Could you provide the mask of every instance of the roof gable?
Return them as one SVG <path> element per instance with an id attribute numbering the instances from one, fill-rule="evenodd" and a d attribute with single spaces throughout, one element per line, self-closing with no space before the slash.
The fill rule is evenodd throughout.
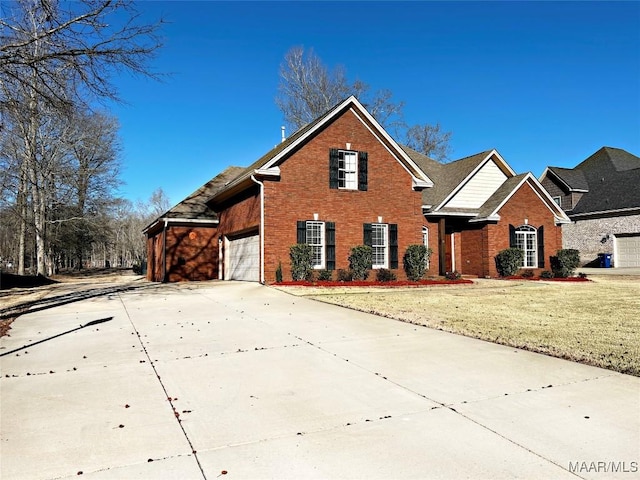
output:
<path id="1" fill-rule="evenodd" d="M 351 96 L 337 105 L 322 116 L 309 124 L 301 128 L 288 138 L 268 152 L 248 167 L 218 194 L 222 196 L 238 188 L 243 184 L 248 184 L 252 176 L 269 175 L 279 175 L 278 166 L 304 145 L 318 133 L 331 124 L 334 120 L 350 110 L 384 146 L 412 177 L 414 188 L 419 189 L 432 187 L 433 183 L 425 171 L 421 169 L 397 142 L 392 138 L 355 97 Z"/>
<path id="2" fill-rule="evenodd" d="M 536 178 L 530 172 L 523 174 L 517 175 L 506 180 L 485 203 L 480 209 L 476 218 L 470 220 L 471 222 L 488 221 L 495 221 L 500 220 L 499 211 L 509 200 L 524 184 L 528 184 L 540 199 L 545 206 L 553 213 L 556 223 L 570 223 L 570 220 L 564 211 L 556 204 L 548 193 Z"/>
<path id="3" fill-rule="evenodd" d="M 541 178 L 557 179 L 569 187 L 570 191 L 585 192 L 572 210 L 571 217 L 598 214 L 605 214 L 609 212 L 630 211 L 640 209 L 640 158 L 622 149 L 609 147 L 603 147 L 572 169 L 568 169 L 556 167 L 548 167 Z"/>
<path id="4" fill-rule="evenodd" d="M 433 173 L 427 172 L 434 178 L 435 188 L 423 191 L 423 204 L 435 212 L 445 208 L 477 208 L 485 202 L 506 179 L 515 176 L 515 173 L 495 149 L 483 152 L 446 164 L 442 164 L 438 167 L 430 163 L 424 166 L 429 169 L 433 169 Z"/>

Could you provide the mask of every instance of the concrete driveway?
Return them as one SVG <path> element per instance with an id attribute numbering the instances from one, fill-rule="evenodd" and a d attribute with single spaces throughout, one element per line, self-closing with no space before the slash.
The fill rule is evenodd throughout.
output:
<path id="1" fill-rule="evenodd" d="M 640 378 L 620 374 L 323 304 L 251 283 L 215 282 L 196 284 L 164 285 L 147 284 L 141 289 L 82 300 L 21 316 L 0 343 L 1 479 L 88 478 L 92 479 L 389 478 L 554 478 L 637 478 L 640 474 Z M 438 294 L 433 288 L 416 294 Z M 104 322 L 78 328 L 98 319 Z"/>

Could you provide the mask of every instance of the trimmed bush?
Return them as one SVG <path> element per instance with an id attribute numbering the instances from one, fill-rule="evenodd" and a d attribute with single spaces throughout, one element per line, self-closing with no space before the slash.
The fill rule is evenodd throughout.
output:
<path id="1" fill-rule="evenodd" d="M 351 272 L 353 272 L 353 280 L 366 280 L 369 275 L 369 271 L 372 265 L 372 247 L 367 245 L 361 245 L 352 247 L 351 252 L 348 258 Z"/>
<path id="2" fill-rule="evenodd" d="M 545 270 L 540 274 L 540 278 L 544 278 L 548 279 L 553 278 L 553 274 L 551 271 Z"/>
<path id="3" fill-rule="evenodd" d="M 279 262 L 275 274 L 276 283 L 280 283 L 283 281 L 283 277 L 282 266 L 281 262 Z"/>
<path id="4" fill-rule="evenodd" d="M 351 270 L 339 269 L 337 273 L 337 280 L 341 282 L 349 282 L 353 281 L 353 273 Z"/>
<path id="5" fill-rule="evenodd" d="M 579 251 L 576 249 L 559 249 L 555 257 L 551 257 L 551 267 L 553 272 L 556 277 L 565 278 L 572 276 L 579 265 L 580 261 Z"/>
<path id="6" fill-rule="evenodd" d="M 522 277 L 525 278 L 532 278 L 534 275 L 534 271 L 531 269 L 524 269 L 521 274 Z"/>
<path id="7" fill-rule="evenodd" d="M 451 271 L 453 272 L 446 272 L 445 274 L 445 278 L 448 280 L 459 280 L 462 276 L 459 272 L 455 271 Z"/>
<path id="8" fill-rule="evenodd" d="M 324 269 L 326 270 L 319 270 L 317 273 L 317 280 L 322 281 L 331 281 L 332 279 L 332 271 L 328 270 Z"/>
<path id="9" fill-rule="evenodd" d="M 514 248 L 509 248 L 501 251 L 495 256 L 496 268 L 500 277 L 506 277 L 515 275 L 524 263 L 524 252 L 522 249 Z"/>
<path id="10" fill-rule="evenodd" d="M 427 264 L 432 252 L 432 250 L 424 245 L 416 244 L 408 246 L 403 258 L 404 268 L 408 279 L 412 281 L 418 281 L 422 279 L 427 269 Z"/>
<path id="11" fill-rule="evenodd" d="M 296 281 L 305 280 L 309 280 L 313 274 L 312 263 L 312 249 L 310 245 L 306 244 L 295 244 L 290 247 L 291 270 L 292 280 Z"/>
<path id="12" fill-rule="evenodd" d="M 395 274 L 391 270 L 382 268 L 384 269 L 378 269 L 376 272 L 376 280 L 379 282 L 388 282 L 395 281 L 397 278 Z"/>

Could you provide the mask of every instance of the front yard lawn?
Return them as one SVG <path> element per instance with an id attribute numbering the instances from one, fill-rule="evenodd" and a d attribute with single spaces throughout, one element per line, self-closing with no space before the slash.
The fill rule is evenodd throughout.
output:
<path id="1" fill-rule="evenodd" d="M 409 322 L 601 367 L 640 377 L 640 279 L 629 277 L 602 277 L 593 278 L 591 282 L 558 282 L 503 280 L 478 280 L 472 285 L 421 287 L 408 289 L 342 288 L 283 288 L 295 294 L 307 296 L 318 300 Z"/>

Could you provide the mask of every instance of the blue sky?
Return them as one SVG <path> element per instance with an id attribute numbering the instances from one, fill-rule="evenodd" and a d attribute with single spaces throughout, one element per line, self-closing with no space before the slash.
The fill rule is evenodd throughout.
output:
<path id="1" fill-rule="evenodd" d="M 496 148 L 517 173 L 531 171 L 538 177 L 547 165 L 573 167 L 603 146 L 618 147 L 640 156 L 640 2 L 248 2 L 176 1 L 143 1 L 138 6 L 150 20 L 162 16 L 169 22 L 162 30 L 165 45 L 152 64 L 154 70 L 170 75 L 162 82 L 128 76 L 117 77 L 114 82 L 126 104 L 110 107 L 121 123 L 123 186 L 120 193 L 131 200 L 145 200 L 160 186 L 174 205 L 229 165 L 247 166 L 280 142 L 282 115 L 274 102 L 279 82 L 279 68 L 287 51 L 296 45 L 312 50 L 330 68 L 342 64 L 350 81 L 358 79 L 370 84 L 371 90 L 390 89 L 395 101 L 404 101 L 404 120 L 409 124 L 440 123 L 443 129 L 452 132 L 452 160 Z"/>

